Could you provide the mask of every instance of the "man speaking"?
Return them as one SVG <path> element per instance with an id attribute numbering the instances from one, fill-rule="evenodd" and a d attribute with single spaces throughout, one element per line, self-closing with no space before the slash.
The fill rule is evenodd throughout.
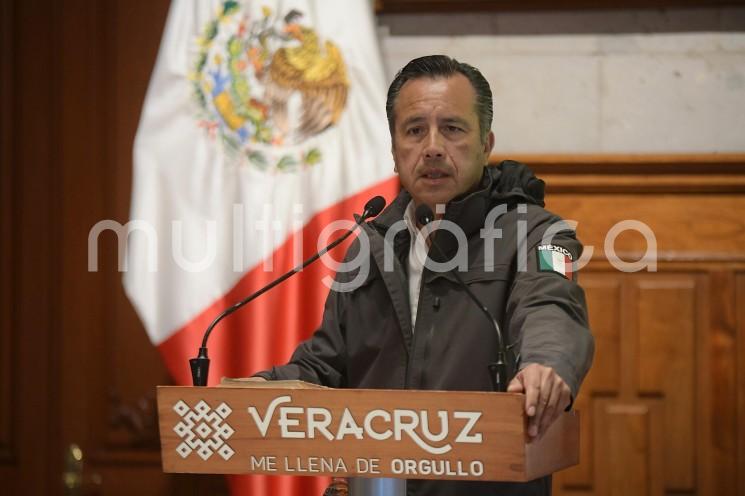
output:
<path id="1" fill-rule="evenodd" d="M 487 166 L 495 135 L 490 131 L 493 113 L 491 91 L 484 77 L 476 68 L 439 54 L 411 60 L 397 75 L 389 88 L 386 107 L 395 166 L 404 190 L 380 216 L 362 226 L 363 232 L 350 248 L 344 260 L 365 262 L 365 270 L 339 271 L 336 280 L 341 290 L 330 290 L 321 324 L 311 338 L 299 345 L 288 364 L 257 374 L 267 380 L 298 379 L 335 388 L 427 389 L 434 390 L 493 390 L 488 365 L 497 358 L 499 342 L 495 327 L 468 295 L 463 282 L 498 322 L 517 360 L 517 372 L 509 383 L 508 392 L 524 392 L 529 436 L 538 438 L 561 412 L 569 407 L 591 363 L 594 346 L 588 327 L 585 299 L 573 268 L 583 249 L 572 230 L 543 208 L 543 183 L 524 165 L 508 160 L 495 167 Z M 550 476 L 526 483 L 511 483 L 408 480 L 408 495 L 550 495 Z M 422 235 L 425 221 L 414 212 L 428 205 L 441 227 L 428 237 Z"/>

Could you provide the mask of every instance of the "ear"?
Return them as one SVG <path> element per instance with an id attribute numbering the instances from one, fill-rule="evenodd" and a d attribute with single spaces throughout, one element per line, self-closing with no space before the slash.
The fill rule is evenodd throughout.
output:
<path id="1" fill-rule="evenodd" d="M 494 132 L 490 131 L 487 136 L 485 141 L 483 145 L 484 147 L 483 149 L 484 157 L 488 163 L 488 160 L 495 143 L 495 137 Z"/>
<path id="2" fill-rule="evenodd" d="M 394 165 L 394 173 L 398 174 L 398 169 L 396 161 L 395 150 L 395 145 L 392 144 L 391 149 L 391 154 L 393 159 Z"/>

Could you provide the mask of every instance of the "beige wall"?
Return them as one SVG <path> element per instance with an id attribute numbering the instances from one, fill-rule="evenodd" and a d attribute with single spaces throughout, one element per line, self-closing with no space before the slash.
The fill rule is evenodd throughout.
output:
<path id="1" fill-rule="evenodd" d="M 381 44 L 389 78 L 411 58 L 430 53 L 444 53 L 479 67 L 492 84 L 495 106 L 496 153 L 600 153 L 745 152 L 745 8 L 654 11 L 495 13 L 448 15 L 392 15 L 379 17 Z"/>

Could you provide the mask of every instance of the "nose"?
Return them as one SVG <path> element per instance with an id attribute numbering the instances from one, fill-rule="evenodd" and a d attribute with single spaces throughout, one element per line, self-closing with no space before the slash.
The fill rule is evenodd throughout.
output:
<path id="1" fill-rule="evenodd" d="M 444 158 L 444 149 L 442 141 L 442 137 L 439 132 L 435 131 L 429 132 L 424 152 L 424 157 L 427 159 L 440 159 Z"/>

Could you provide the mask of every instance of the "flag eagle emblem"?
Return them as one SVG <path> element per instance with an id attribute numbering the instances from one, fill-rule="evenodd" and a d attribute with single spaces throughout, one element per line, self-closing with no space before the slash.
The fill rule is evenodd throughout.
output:
<path id="1" fill-rule="evenodd" d="M 303 13 L 295 8 L 283 15 L 265 6 L 251 12 L 250 2 L 245 5 L 236 1 L 225 0 L 216 17 L 207 23 L 197 43 L 199 48 L 191 79 L 194 96 L 199 108 L 199 123 L 213 139 L 220 138 L 221 143 L 232 156 L 265 171 L 292 172 L 315 165 L 323 159 L 320 148 L 313 145 L 312 138 L 338 122 L 345 108 L 349 86 L 346 67 L 339 47 L 330 40 L 322 41 L 315 29 L 302 23 Z"/>

